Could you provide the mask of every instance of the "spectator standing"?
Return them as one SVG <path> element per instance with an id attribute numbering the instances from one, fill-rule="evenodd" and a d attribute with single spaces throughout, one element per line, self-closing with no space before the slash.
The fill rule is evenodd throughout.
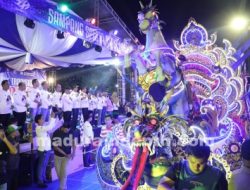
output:
<path id="1" fill-rule="evenodd" d="M 30 112 L 32 120 L 33 122 L 34 120 L 36 115 L 40 113 L 41 99 L 41 93 L 39 89 L 39 85 L 40 85 L 39 81 L 37 79 L 33 79 L 32 82 L 33 88 L 30 89 L 30 91 L 28 91 L 28 96 L 27 94 L 28 99 L 28 103 L 30 108 Z"/>
<path id="2" fill-rule="evenodd" d="M 55 155 L 54 160 L 55 158 L 55 165 L 56 171 L 60 184 L 59 190 L 63 190 L 67 189 L 67 177 L 69 162 L 69 160 L 74 158 L 75 154 L 75 150 L 76 148 L 73 134 L 70 131 L 70 125 L 64 122 L 63 126 L 56 130 L 53 134 L 53 146 Z"/>
<path id="3" fill-rule="evenodd" d="M 50 113 L 51 103 L 51 98 L 52 98 L 51 94 L 48 90 L 48 85 L 46 81 L 44 81 L 42 82 L 41 99 L 41 113 L 43 117 L 45 122 L 48 122 Z"/>
<path id="4" fill-rule="evenodd" d="M 88 167 L 92 166 L 92 161 L 93 163 L 91 156 L 92 145 L 94 138 L 94 134 L 93 129 L 91 123 L 92 119 L 92 115 L 89 115 L 89 118 L 84 122 L 83 129 L 83 139 L 84 147 L 83 152 L 84 150 L 83 159 L 84 167 Z"/>
<path id="5" fill-rule="evenodd" d="M 17 153 L 15 154 L 10 154 L 8 155 L 7 164 L 7 174 L 8 178 L 7 189 L 10 190 L 17 190 L 18 188 L 19 169 L 20 156 L 19 153 L 19 146 L 20 134 L 18 129 L 17 122 L 16 118 L 11 118 L 10 121 L 10 123 L 7 129 L 6 134 L 8 135 L 7 137 L 10 143 L 17 149 Z"/>
<path id="6" fill-rule="evenodd" d="M 65 91 L 62 97 L 62 104 L 63 116 L 64 122 L 69 124 L 71 123 L 71 119 L 73 104 L 72 98 L 70 96 L 70 90 L 69 88 L 65 88 Z"/>
<path id="7" fill-rule="evenodd" d="M 249 139 L 243 142 L 241 149 L 241 155 L 243 164 L 241 168 L 233 172 L 232 176 L 229 182 L 229 190 L 249 190 L 250 184 L 250 139 Z"/>
<path id="8" fill-rule="evenodd" d="M 37 173 L 38 187 L 42 188 L 46 188 L 47 187 L 45 174 L 46 172 L 46 168 L 49 160 L 51 148 L 51 141 L 49 133 L 56 125 L 54 115 L 56 114 L 52 113 L 51 116 L 50 123 L 47 125 L 44 124 L 44 120 L 41 114 L 36 115 L 35 120 L 37 126 L 36 127 L 37 142 L 38 148 L 38 160 Z"/>
<path id="9" fill-rule="evenodd" d="M 21 136 L 23 136 L 23 132 L 25 129 L 26 114 L 28 105 L 27 100 L 27 96 L 25 90 L 26 92 L 26 84 L 24 82 L 20 82 L 18 85 L 18 90 L 14 93 L 13 97 L 14 101 L 14 110 L 13 112 L 14 116 L 17 120 L 17 125 L 21 127 Z"/>
<path id="10" fill-rule="evenodd" d="M 8 140 L 3 129 L 0 129 L 0 190 L 7 190 L 7 159 L 9 154 L 17 154 L 17 150 L 15 146 Z"/>
<path id="11" fill-rule="evenodd" d="M 8 124 L 8 122 L 10 118 L 12 111 L 12 105 L 13 101 L 9 91 L 9 84 L 8 80 L 3 80 L 1 84 L 2 88 L 0 91 L 0 124 L 2 124 L 5 130 L 7 128 Z"/>
<path id="12" fill-rule="evenodd" d="M 54 92 L 52 95 L 52 111 L 57 114 L 55 115 L 58 116 L 59 119 L 63 118 L 62 117 L 62 98 L 61 85 L 59 84 L 57 84 Z"/>

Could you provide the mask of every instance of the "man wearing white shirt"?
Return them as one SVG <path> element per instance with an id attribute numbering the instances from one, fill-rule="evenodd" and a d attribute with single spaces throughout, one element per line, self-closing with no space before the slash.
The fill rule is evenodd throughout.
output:
<path id="1" fill-rule="evenodd" d="M 6 130 L 6 128 L 12 112 L 12 99 L 9 90 L 9 85 L 8 80 L 3 80 L 1 84 L 2 88 L 0 91 L 0 122 Z"/>
<path id="2" fill-rule="evenodd" d="M 52 95 L 52 109 L 54 113 L 56 113 L 57 116 L 58 114 L 58 118 L 61 119 L 62 117 L 62 98 L 61 85 L 59 84 L 57 84 L 55 88 L 55 92 Z"/>
<path id="3" fill-rule="evenodd" d="M 51 95 L 49 91 L 48 93 L 48 85 L 46 81 L 43 81 L 42 83 L 41 98 L 41 113 L 46 123 L 49 119 L 49 115 L 50 109 L 49 109 L 51 105 Z"/>
<path id="4" fill-rule="evenodd" d="M 41 100 L 39 86 L 40 85 L 38 80 L 37 79 L 33 79 L 32 82 L 33 88 L 31 88 L 31 89 L 28 93 L 28 101 L 30 108 L 30 112 L 32 120 L 34 121 L 35 116 L 40 112 Z"/>
<path id="5" fill-rule="evenodd" d="M 101 99 L 102 103 L 102 108 L 103 106 L 102 110 L 101 117 L 101 123 L 102 125 L 105 124 L 105 117 L 107 109 L 107 92 L 103 92 L 102 95 Z"/>
<path id="6" fill-rule="evenodd" d="M 46 179 L 45 177 L 46 169 L 48 162 L 50 154 L 51 148 L 51 140 L 50 136 L 48 132 L 52 130 L 56 125 L 55 122 L 54 113 L 52 113 L 51 116 L 50 122 L 48 125 L 44 125 L 44 120 L 42 115 L 40 114 L 36 115 L 35 119 L 36 127 L 37 142 L 38 148 L 38 159 L 37 174 L 38 186 L 42 188 L 48 187 L 47 186 L 45 183 Z"/>
<path id="7" fill-rule="evenodd" d="M 84 167 L 90 167 L 92 165 L 91 152 L 90 152 L 92 148 L 92 144 L 94 139 L 94 134 L 93 129 L 91 123 L 92 119 L 92 115 L 90 114 L 86 121 L 84 122 L 83 129 L 83 136 L 84 150 L 83 159 Z"/>
<path id="8" fill-rule="evenodd" d="M 97 99 L 95 95 L 94 94 L 90 94 L 89 102 L 89 106 L 88 111 L 89 109 L 89 114 L 92 114 L 92 122 L 90 122 L 94 125 L 96 125 L 95 117 L 96 113 L 97 105 Z"/>
<path id="9" fill-rule="evenodd" d="M 62 97 L 62 102 L 63 118 L 65 123 L 70 124 L 71 120 L 71 119 L 73 104 L 72 98 L 70 96 L 70 90 L 69 88 L 65 88 L 65 91 Z"/>
<path id="10" fill-rule="evenodd" d="M 27 103 L 27 96 L 25 90 L 26 92 L 26 84 L 24 82 L 20 82 L 18 85 L 18 90 L 14 93 L 13 97 L 14 101 L 14 110 L 13 112 L 14 116 L 17 120 L 17 125 L 21 127 L 22 127 L 21 133 L 24 130 L 26 118 L 26 113 L 28 104 Z"/>
<path id="11" fill-rule="evenodd" d="M 84 119 L 84 123 L 88 118 L 88 114 L 89 115 L 88 111 L 89 107 L 89 100 L 86 88 L 83 88 L 81 94 L 81 102 L 82 114 Z"/>
<path id="12" fill-rule="evenodd" d="M 97 125 L 100 126 L 101 126 L 101 118 L 103 106 L 102 100 L 103 101 L 101 94 L 102 93 L 97 93 L 97 108 L 98 118 Z"/>
<path id="13" fill-rule="evenodd" d="M 113 104 L 113 116 L 114 118 L 118 117 L 119 113 L 119 106 L 120 108 L 119 98 L 117 94 L 117 92 L 113 92 L 112 97 L 111 95 L 111 100 Z"/>
<path id="14" fill-rule="evenodd" d="M 72 100 L 72 129 L 74 130 L 76 128 L 78 119 L 79 111 L 79 110 L 81 106 L 81 99 L 80 95 L 78 91 L 78 87 L 79 89 L 78 85 L 76 85 L 70 95 Z"/>

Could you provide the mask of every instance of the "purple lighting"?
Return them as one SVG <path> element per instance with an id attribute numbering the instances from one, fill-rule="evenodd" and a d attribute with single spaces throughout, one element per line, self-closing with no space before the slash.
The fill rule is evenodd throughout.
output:
<path id="1" fill-rule="evenodd" d="M 114 33 L 114 35 L 117 35 L 118 34 L 118 30 L 115 30 Z"/>

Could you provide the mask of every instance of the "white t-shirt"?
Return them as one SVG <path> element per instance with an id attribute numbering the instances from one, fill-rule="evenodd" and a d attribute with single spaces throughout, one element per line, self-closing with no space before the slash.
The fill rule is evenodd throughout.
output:
<path id="1" fill-rule="evenodd" d="M 94 138 L 94 135 L 92 126 L 89 121 L 86 121 L 83 126 L 83 141 L 84 145 L 89 145 Z"/>
<path id="2" fill-rule="evenodd" d="M 1 90 L 0 91 L 0 114 L 8 114 L 12 112 L 11 107 L 13 103 L 13 100 L 11 96 L 9 91 Z"/>
<path id="3" fill-rule="evenodd" d="M 48 125 L 40 126 L 36 126 L 37 143 L 38 149 L 40 151 L 47 151 L 51 150 L 51 139 L 48 133 L 50 131 L 56 126 L 56 123 L 54 118 L 52 118 L 51 117 L 50 122 Z"/>
<path id="4" fill-rule="evenodd" d="M 27 98 L 26 93 L 27 92 L 18 90 L 14 93 L 13 97 L 14 101 L 14 111 L 19 113 L 24 112 L 28 111 L 27 110 L 26 103 L 27 105 Z"/>
<path id="5" fill-rule="evenodd" d="M 32 90 L 31 88 L 29 92 L 28 90 L 28 101 L 30 108 L 38 108 L 38 103 L 34 102 L 35 101 L 41 102 L 41 93 L 39 89 L 37 88 L 32 88 Z"/>
<path id="6" fill-rule="evenodd" d="M 78 92 L 72 91 L 70 95 L 70 96 L 72 100 L 72 105 L 73 103 L 72 107 L 73 106 L 72 108 L 80 108 L 81 106 L 81 98 Z"/>
<path id="7" fill-rule="evenodd" d="M 95 110 L 97 107 L 97 98 L 92 96 L 91 95 L 91 99 L 89 99 L 89 108 L 87 109 L 91 110 Z"/>
<path id="8" fill-rule="evenodd" d="M 51 93 L 46 90 L 42 90 L 40 91 L 41 93 L 41 108 L 49 109 L 48 108 L 50 105 L 51 107 Z"/>
<path id="9" fill-rule="evenodd" d="M 88 95 L 85 93 L 84 92 L 81 96 L 81 108 L 89 108 L 89 103 L 90 105 Z"/>
<path id="10" fill-rule="evenodd" d="M 64 112 L 68 111 L 72 111 L 73 106 L 73 102 L 70 96 L 70 94 L 68 94 L 64 93 L 62 97 L 62 109 Z"/>
<path id="11" fill-rule="evenodd" d="M 97 108 L 98 110 L 102 110 L 103 108 L 103 102 L 101 101 L 103 101 L 102 97 L 97 97 Z"/>
<path id="12" fill-rule="evenodd" d="M 52 95 L 52 106 L 56 107 L 57 105 L 58 108 L 62 108 L 62 92 L 59 92 L 55 91 Z"/>

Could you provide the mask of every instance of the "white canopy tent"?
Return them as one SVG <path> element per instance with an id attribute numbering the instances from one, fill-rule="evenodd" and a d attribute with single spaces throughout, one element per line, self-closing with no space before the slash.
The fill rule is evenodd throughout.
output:
<path id="1" fill-rule="evenodd" d="M 0 21 L 0 62 L 5 64 L 10 68 L 19 71 L 38 69 L 43 69 L 51 67 L 68 67 L 73 64 L 76 65 L 89 65 L 104 64 L 108 62 L 112 59 L 111 55 L 111 51 L 103 47 L 97 51 L 94 45 L 90 48 L 83 47 L 83 41 L 67 33 L 65 34 L 63 39 L 57 39 L 57 30 L 46 24 L 34 21 L 35 25 L 33 29 L 24 25 L 26 18 L 22 16 L 0 9 L 0 15 L 2 19 Z"/>

